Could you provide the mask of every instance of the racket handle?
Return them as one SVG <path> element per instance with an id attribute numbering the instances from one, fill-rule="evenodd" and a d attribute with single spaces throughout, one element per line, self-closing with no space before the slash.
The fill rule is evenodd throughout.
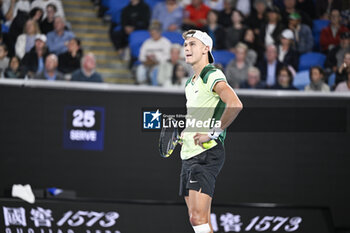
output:
<path id="1" fill-rule="evenodd" d="M 211 140 L 202 144 L 205 149 L 209 149 L 218 144 L 216 142 L 215 140 Z"/>

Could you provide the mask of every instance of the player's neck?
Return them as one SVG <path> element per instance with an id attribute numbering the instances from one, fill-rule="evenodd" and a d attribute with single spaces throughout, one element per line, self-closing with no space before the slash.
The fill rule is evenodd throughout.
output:
<path id="1" fill-rule="evenodd" d="M 192 65 L 193 70 L 195 75 L 195 77 L 199 77 L 200 74 L 204 67 L 210 63 L 206 60 L 204 60 Z"/>

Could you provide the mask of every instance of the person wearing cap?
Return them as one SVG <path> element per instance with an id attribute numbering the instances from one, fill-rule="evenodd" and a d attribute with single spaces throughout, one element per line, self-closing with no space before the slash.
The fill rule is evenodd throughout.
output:
<path id="1" fill-rule="evenodd" d="M 156 72 L 155 68 L 159 65 L 159 63 L 163 62 L 169 59 L 170 57 L 171 42 L 166 38 L 162 36 L 162 28 L 161 23 L 157 21 L 153 21 L 150 26 L 149 30 L 151 37 L 145 41 L 143 43 L 140 49 L 139 60 L 141 63 L 137 68 L 136 73 L 136 77 L 138 84 L 149 84 L 151 80 L 156 79 Z"/>
<path id="2" fill-rule="evenodd" d="M 341 24 L 341 19 L 339 10 L 335 9 L 333 9 L 330 14 L 330 24 L 326 27 L 322 29 L 320 36 L 320 41 L 321 51 L 325 53 L 328 53 L 329 51 L 340 43 L 340 35 L 345 32 L 349 31 L 350 30 Z"/>
<path id="3" fill-rule="evenodd" d="M 187 121 L 203 122 L 209 119 L 215 120 L 219 123 L 211 127 L 203 125 L 205 127 L 196 127 L 189 125 L 181 132 L 182 144 L 181 152 L 182 166 L 180 180 L 180 188 L 179 195 L 184 196 L 187 206 L 191 224 L 195 233 L 209 233 L 213 232 L 210 222 L 210 212 L 216 179 L 224 163 L 225 155 L 223 144 L 226 134 L 226 129 L 233 121 L 237 116 L 243 107 L 241 102 L 233 90 L 228 84 L 224 74 L 213 66 L 214 60 L 213 56 L 211 52 L 213 43 L 207 33 L 197 30 L 190 30 L 183 33 L 184 43 L 184 50 L 186 63 L 190 64 L 195 74 L 187 80 L 185 87 L 187 114 Z"/>
<path id="4" fill-rule="evenodd" d="M 313 40 L 312 32 L 309 26 L 305 24 L 301 23 L 301 17 L 299 13 L 295 12 L 290 14 L 289 15 L 289 21 L 288 28 L 293 31 L 294 37 L 294 44 L 297 51 L 301 54 L 309 52 L 311 52 L 313 48 L 313 44 L 314 38 Z"/>
<path id="5" fill-rule="evenodd" d="M 345 53 L 350 52 L 350 32 L 345 32 L 341 34 L 340 39 L 340 44 L 331 50 L 327 55 L 326 62 L 325 60 L 324 66 L 329 73 L 335 72 L 337 71 L 337 67 L 339 67 L 342 65 L 344 56 Z"/>
<path id="6" fill-rule="evenodd" d="M 280 43 L 278 47 L 278 60 L 286 66 L 290 66 L 295 70 L 293 71 L 298 71 L 299 60 L 299 56 L 298 53 L 293 47 L 294 36 L 292 31 L 289 29 L 284 29 L 282 33 L 280 39 Z"/>
<path id="7" fill-rule="evenodd" d="M 281 11 L 280 11 L 282 22 L 283 24 L 287 26 L 289 22 L 289 15 L 293 13 L 297 12 L 300 14 L 302 22 L 307 25 L 311 28 L 313 24 L 312 19 L 310 16 L 311 15 L 307 12 L 302 11 L 299 7 L 299 9 L 297 9 L 297 1 L 300 1 L 298 0 L 283 0 L 283 7 L 280 7 Z"/>
<path id="8" fill-rule="evenodd" d="M 33 48 L 27 53 L 24 56 L 21 63 L 21 66 L 30 79 L 34 77 L 36 73 L 39 73 L 43 71 L 46 56 L 50 53 L 46 45 L 46 43 L 47 39 L 45 35 L 41 34 L 40 34 L 36 36 L 35 44 Z"/>

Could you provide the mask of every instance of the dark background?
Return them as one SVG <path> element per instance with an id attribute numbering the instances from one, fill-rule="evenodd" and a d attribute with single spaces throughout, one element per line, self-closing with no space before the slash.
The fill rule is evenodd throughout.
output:
<path id="1" fill-rule="evenodd" d="M 67 88 L 63 89 L 1 85 L 0 93 L 0 195 L 11 188 L 14 183 L 31 184 L 34 189 L 56 187 L 76 191 L 78 196 L 96 199 L 123 200 L 152 200 L 169 201 L 183 203 L 182 199 L 177 195 L 181 162 L 177 151 L 168 159 L 160 158 L 158 151 L 158 132 L 146 132 L 141 130 L 142 108 L 149 107 L 184 107 L 185 99 L 183 94 L 117 91 L 80 90 Z M 266 96 L 240 94 L 244 109 L 230 129 L 225 142 L 226 154 L 226 162 L 217 182 L 214 203 L 219 204 L 242 203 L 275 203 L 330 207 L 335 225 L 339 228 L 350 228 L 350 182 L 349 124 L 350 98 L 340 97 Z M 84 151 L 63 149 L 64 106 L 92 106 L 105 108 L 105 134 L 103 151 Z"/>

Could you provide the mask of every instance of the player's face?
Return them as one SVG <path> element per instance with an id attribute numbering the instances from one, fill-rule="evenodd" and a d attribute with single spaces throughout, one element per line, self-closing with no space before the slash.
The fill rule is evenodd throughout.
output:
<path id="1" fill-rule="evenodd" d="M 203 56 L 204 56 L 208 54 L 208 51 L 206 47 L 201 41 L 196 38 L 190 37 L 192 38 L 187 38 L 184 43 L 184 47 L 185 59 L 186 63 L 191 64 L 191 65 L 195 64 L 201 60 Z"/>

